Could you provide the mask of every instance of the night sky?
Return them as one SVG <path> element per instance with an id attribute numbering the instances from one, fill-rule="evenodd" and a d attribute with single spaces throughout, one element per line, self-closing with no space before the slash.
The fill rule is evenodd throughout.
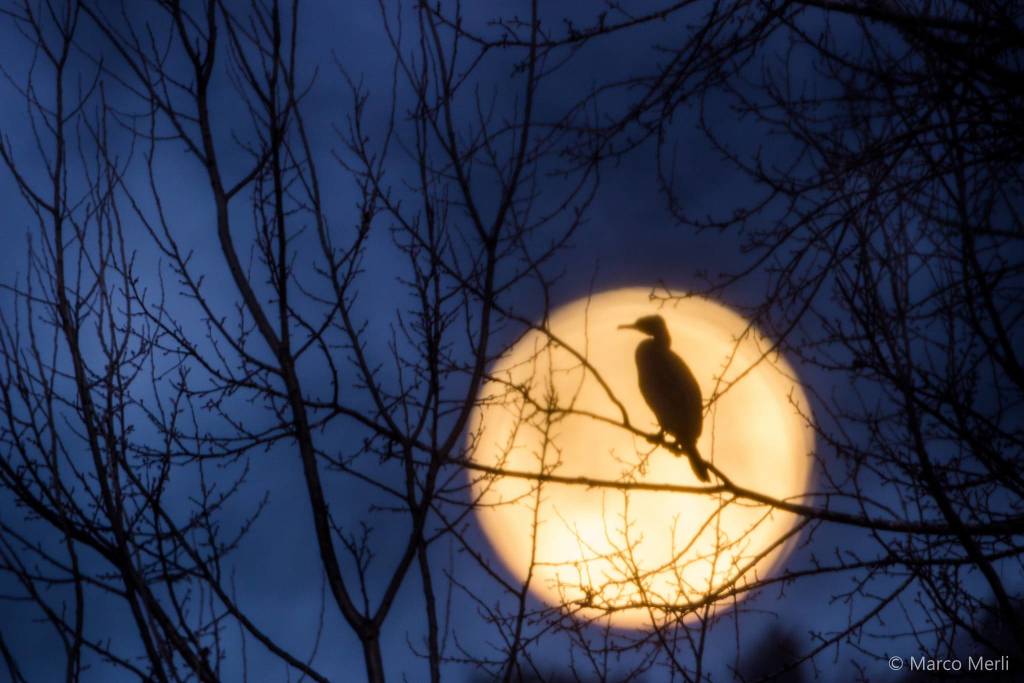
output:
<path id="1" fill-rule="evenodd" d="M 769 164 L 789 164 L 796 149 L 791 140 L 735 111 L 736 94 L 714 89 L 674 111 L 662 134 L 600 165 L 597 188 L 582 225 L 546 272 L 558 278 L 550 293 L 553 307 L 596 291 L 631 286 L 702 292 L 723 273 L 736 271 L 749 261 L 736 231 L 698 230 L 677 221 L 657 180 L 657 150 L 675 153 L 678 208 L 691 217 L 722 216 L 757 202 L 762 193 L 715 149 L 700 131 L 701 121 L 713 121 L 716 134 L 740 154 L 757 150 Z M 211 479 L 228 481 L 248 467 L 245 490 L 220 513 L 220 527 L 230 536 L 266 500 L 257 522 L 226 564 L 236 568 L 230 585 L 262 629 L 292 651 L 312 658 L 316 669 L 331 680 L 361 680 L 363 662 L 359 644 L 326 593 L 299 463 L 288 440 L 209 470 Z M 325 212 L 340 232 L 357 223 L 359 195 L 348 173 L 336 160 L 348 154 L 340 137 L 353 102 L 343 71 L 370 94 L 365 107 L 371 139 L 379 139 L 388 112 L 394 56 L 376 3 L 306 2 L 301 8 L 300 73 L 315 80 L 302 105 L 326 195 Z M 217 243 L 212 200 L 201 164 L 178 143 L 164 142 L 156 166 L 165 216 L 185 250 L 194 250 L 193 272 L 205 275 L 210 305 L 230 317 L 238 300 L 229 283 Z M 675 38 L 686 23 L 686 14 L 590 42 L 541 85 L 536 106 L 539 120 L 557 120 L 594 86 L 651 69 L 665 58 L 658 46 Z M 827 634 L 847 626 L 854 604 L 833 598 L 858 577 L 823 575 L 768 589 L 744 603 L 740 655 L 749 655 L 771 635 L 789 633 L 802 652 L 814 646 L 813 634 Z M 411 304 L 401 280 L 405 262 L 392 243 L 385 215 L 369 238 L 354 310 L 369 339 L 370 361 L 392 374 L 388 345 L 399 308 Z M 889 611 L 890 619 L 861 633 L 862 642 L 828 648 L 801 670 L 824 681 L 855 681 L 860 667 L 868 680 L 898 680 L 872 652 L 909 655 L 918 650 L 912 638 L 894 639 L 923 617 L 922 607 L 910 599 Z M 23 83 L 36 47 L 0 16 L 0 63 L 8 77 L 0 86 L 0 131 L 10 152 L 36 181 L 43 178 L 24 103 L 13 84 Z M 422 652 L 424 629 L 418 574 L 410 571 L 383 628 L 382 647 L 388 680 L 428 681 Z M 355 480 L 324 471 L 332 516 L 350 531 L 362 520 L 373 522 L 377 563 L 390 564 L 400 549 L 407 522 L 379 509 L 382 497 Z M 53 656 L 54 635 L 30 603 L 0 602 L 2 634 L 29 681 L 62 680 L 64 660 Z M 0 266 L 4 284 L 25 283 L 29 245 L 39 246 L 38 228 L 10 173 L 0 172 L 0 205 L 4 206 Z M 168 286 L 168 311 L 183 325 L 201 329 L 202 313 L 177 290 L 163 257 L 126 207 L 126 244 L 134 252 L 143 287 L 156 296 L 161 271 Z M 252 121 L 220 73 L 211 99 L 226 175 L 234 178 L 249 162 L 231 139 L 250 135 Z M 818 559 L 876 553 L 871 533 L 835 523 L 804 537 L 789 561 L 794 568 Z M 472 78 L 497 109 L 518 106 L 519 93 L 503 84 L 516 82 L 521 49 L 489 53 Z M 463 592 L 451 593 L 449 642 L 481 656 L 501 656 L 496 642 Z M 88 622 L 116 643 L 137 637 L 119 600 L 97 594 L 90 598 Z M 439 591 L 444 592 L 443 571 L 457 568 L 467 591 L 492 591 L 489 579 L 443 541 L 432 550 Z M 709 640 L 707 665 L 714 680 L 730 680 L 738 631 L 726 617 Z M 296 680 L 298 675 L 250 641 L 247 646 L 249 681 Z M 737 309 L 757 305 L 767 279 L 757 272 L 714 296 Z M 89 21 L 82 20 L 77 56 L 85 73 L 91 70 L 83 54 L 103 55 L 115 73 L 118 59 Z M 848 390 L 847 380 L 791 359 L 805 384 L 823 397 Z M 558 172 L 562 159 L 546 160 L 538 179 L 541 202 L 554 201 L 573 181 Z M 820 96 L 836 86 L 808 61 L 790 56 L 790 74 Z M 0 519 L 46 543 L 54 537 L 27 520 L 6 491 L 0 499 Z M 254 431 L 273 422 L 265 405 L 235 397 L 230 404 L 235 418 Z M 541 14 L 546 26 L 561 27 L 563 15 L 582 21 L 594 14 L 594 3 L 576 2 L 547 6 Z M 564 641 L 554 638 L 533 650 L 537 662 L 546 672 L 567 672 Z M 341 453 L 358 448 L 363 435 L 339 422 L 329 425 L 318 437 Z M 535 318 L 544 311 L 539 289 L 524 286 L 508 299 L 520 314 Z M 171 484 L 168 505 L 185 508 L 198 483 L 194 471 L 184 470 Z M 153 212 L 138 146 L 126 184 L 143 197 L 142 210 Z M 498 10 L 483 2 L 463 9 L 467 26 L 495 34 L 487 22 Z M 634 102 L 635 90 L 616 89 L 602 96 L 599 107 L 609 116 Z M 747 68 L 752 75 L 785 52 L 784 42 L 772 38 Z M 387 169 L 397 178 L 415 175 L 416 168 L 396 145 Z M 135 676 L 98 663 L 82 680 L 136 680 Z M 251 215 L 244 199 L 235 211 L 239 244 L 248 245 Z M 315 248 L 311 231 L 295 237 L 296 269 L 306 268 L 302 255 Z M 298 368 L 313 393 L 328 388 L 315 364 Z M 108 75 L 112 105 L 139 112 L 139 102 L 123 94 Z M 472 668 L 446 663 L 444 680 L 479 680 Z M 242 680 L 241 658 L 227 656 L 222 680 Z M 128 155 L 131 135 L 115 126 L 111 132 L 120 155 Z M 407 89 L 398 89 L 400 132 L 411 100 Z M 238 629 L 233 626 L 224 634 L 223 648 L 238 648 Z M 17 591 L 13 577 L 0 574 L 0 594 Z M 410 40 L 416 28 L 408 5 L 401 20 Z M 477 113 L 466 100 L 455 113 L 469 123 Z M 511 326 L 497 330 L 498 343 L 512 342 L 517 331 Z M 6 291 L 0 309 L 10 319 L 16 307 Z M 158 10 L 128 5 L 136 21 Z M 983 596 L 987 589 L 975 575 L 963 579 Z M 215 416 L 199 414 L 200 425 L 222 427 Z M 1021 579 L 1010 568 L 1007 585 L 1019 592 Z M 782 206 L 772 206 L 756 220 L 770 222 Z M 140 419 L 135 436 L 157 435 Z M 877 499 L 892 499 L 875 479 Z M 416 194 L 399 188 L 403 201 L 415 202 Z M 836 35 L 856 37 L 838 21 Z M 94 567 L 101 561 L 85 552 L 83 562 Z M 643 680 L 666 680 L 654 669 Z M 46 86 L 46 72 L 39 70 L 37 87 Z M 354 396 L 354 405 L 369 406 L 365 397 Z M 526 5 L 505 15 L 529 13 Z M 494 197 L 481 205 L 494 211 Z M 623 671 L 633 661 L 623 655 Z"/>

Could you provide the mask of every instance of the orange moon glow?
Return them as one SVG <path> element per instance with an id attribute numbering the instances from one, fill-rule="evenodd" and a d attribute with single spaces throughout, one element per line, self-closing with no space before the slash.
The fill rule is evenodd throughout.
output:
<path id="1" fill-rule="evenodd" d="M 639 392 L 634 352 L 643 335 L 616 328 L 643 315 L 661 314 L 670 330 L 672 351 L 684 358 L 699 382 L 706 407 L 717 386 L 719 394 L 706 410 L 698 450 L 737 485 L 784 500 L 806 494 L 812 472 L 813 431 L 808 403 L 792 368 L 777 353 L 765 354 L 771 346 L 740 315 L 721 305 L 695 296 L 661 306 L 650 300 L 648 288 L 631 288 L 606 292 L 561 307 L 550 315 L 548 330 L 566 345 L 562 347 L 537 330 L 524 336 L 494 365 L 471 424 L 468 447 L 473 464 L 505 471 L 620 482 L 700 486 L 686 458 L 679 458 L 623 427 L 621 412 L 598 380 L 566 346 L 586 358 L 627 412 L 632 427 L 655 434 L 659 425 Z M 585 620 L 606 614 L 615 627 L 644 628 L 708 596 L 748 585 L 784 560 L 792 545 L 795 516 L 724 493 L 691 493 L 617 489 L 480 473 L 472 472 L 479 523 L 504 565 L 519 582 L 529 580 L 532 593 L 549 605 L 561 605 Z"/>

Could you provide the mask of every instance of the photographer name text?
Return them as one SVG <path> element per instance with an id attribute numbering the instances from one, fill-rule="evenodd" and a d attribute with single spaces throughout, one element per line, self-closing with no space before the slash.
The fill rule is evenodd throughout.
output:
<path id="1" fill-rule="evenodd" d="M 909 657 L 909 671 L 942 671 L 946 672 L 969 671 L 1002 672 L 1009 671 L 1010 656 L 1005 655 L 998 658 L 987 657 L 983 656 L 969 657 L 965 660 L 961 659 L 932 659 L 924 657 Z"/>

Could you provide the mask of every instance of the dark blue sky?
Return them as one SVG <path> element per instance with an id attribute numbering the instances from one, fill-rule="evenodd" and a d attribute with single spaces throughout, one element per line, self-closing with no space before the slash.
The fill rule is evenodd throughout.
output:
<path id="1" fill-rule="evenodd" d="M 656 183 L 655 146 L 650 142 L 601 169 L 601 184 L 586 221 L 552 270 L 565 269 L 551 303 L 567 302 L 596 289 L 664 284 L 681 291 L 700 288 L 699 272 L 730 271 L 745 263 L 736 236 L 709 231 L 698 234 L 674 220 Z M 287 444 L 250 457 L 246 493 L 225 510 L 224 527 L 239 526 L 266 492 L 269 503 L 245 543 L 231 556 L 238 570 L 233 586 L 252 615 L 268 632 L 297 654 L 310 655 L 325 593 L 299 463 Z M 332 151 L 345 153 L 332 128 L 343 127 L 352 102 L 334 59 L 369 90 L 368 119 L 378 123 L 386 116 L 393 54 L 385 39 L 379 9 L 374 3 L 308 3 L 304 6 L 300 53 L 308 76 L 319 70 L 304 110 L 314 140 L 324 186 L 329 188 L 326 210 L 341 224 L 355 220 L 358 196 L 346 172 L 332 160 Z M 626 32 L 587 48 L 542 87 L 538 107 L 542 116 L 555 116 L 592 85 L 649 67 L 661 57 L 651 46 L 672 37 L 677 24 L 657 24 L 639 31 Z M 698 112 L 695 107 L 678 110 L 668 131 L 679 154 L 678 191 L 690 215 L 724 214 L 755 199 L 753 188 L 712 150 L 697 129 Z M 215 238 L 210 194 L 197 160 L 168 144 L 157 165 L 170 222 L 184 245 L 195 250 L 194 270 L 216 282 L 225 272 Z M 743 647 L 749 650 L 766 629 L 791 630 L 806 646 L 808 630 L 824 634 L 847 625 L 850 605 L 830 600 L 842 579 L 826 576 L 805 580 L 783 592 L 766 591 L 748 605 L 766 612 L 744 616 Z M 384 229 L 372 236 L 357 310 L 373 335 L 386 340 L 395 305 L 407 295 L 397 278 L 403 266 Z M 418 577 L 411 573 L 383 630 L 387 672 L 391 680 L 423 680 L 424 661 L 410 653 L 407 643 L 422 644 L 423 629 Z M 50 656 L 51 634 L 42 626 L 28 624 L 31 607 L 3 603 L 3 634 L 20 655 L 30 680 L 55 680 L 62 663 Z M 25 277 L 27 241 L 37 229 L 10 176 L 0 172 L 0 205 L 4 206 L 0 268 L 7 282 Z M 348 523 L 371 518 L 377 530 L 380 563 L 391 562 L 403 525 L 394 525 L 387 514 L 367 509 L 375 501 L 358 482 L 328 475 L 330 500 L 335 517 Z M 333 680 L 358 680 L 363 665 L 358 643 L 328 598 L 315 666 Z M 761 146 L 781 162 L 789 150 L 778 139 L 732 115 L 721 96 L 704 102 L 705 114 L 715 118 L 719 135 L 739 151 Z M 17 157 L 28 167 L 37 163 L 23 104 L 9 83 L 0 84 L 0 130 Z M 851 553 L 875 547 L 868 536 L 838 526 L 821 530 L 794 554 L 794 567 L 813 555 L 827 558 L 838 548 Z M 471 652 L 485 654 L 493 636 L 480 628 L 471 603 L 456 592 L 453 599 L 452 637 Z M 17 83 L 30 64 L 33 46 L 12 29 L 11 22 L 0 20 L 0 63 Z M 481 88 L 494 88 L 498 104 L 515 101 L 516 93 L 499 85 L 516 80 L 511 59 L 497 54 L 476 74 Z M 244 131 L 249 124 L 237 100 L 227 88 L 214 94 L 223 148 L 230 149 L 231 129 Z M 853 658 L 881 669 L 879 663 L 848 647 L 819 656 L 818 670 L 825 680 L 847 680 Z M 131 635 L 122 609 L 99 597 L 88 617 L 105 628 L 113 640 Z M 723 624 L 710 642 L 713 666 L 723 681 L 734 658 L 735 630 Z M 249 643 L 249 680 L 285 680 L 285 667 Z M 144 231 L 134 228 L 127 241 L 139 254 L 140 272 L 153 276 L 160 260 Z M 740 307 L 757 301 L 763 280 L 753 277 L 723 294 L 726 303 Z M 562 641 L 538 649 L 543 666 L 557 669 L 566 665 Z M 230 287 L 211 286 L 208 290 L 214 308 L 229 313 L 237 299 Z M 440 544 L 435 553 L 439 577 L 445 565 L 471 562 Z M 846 389 L 808 371 L 804 378 L 823 394 Z M 343 425 L 331 427 L 323 438 L 345 451 L 348 436 Z M 195 307 L 181 301 L 172 304 L 179 319 L 199 324 Z M 516 304 L 531 315 L 541 311 L 536 295 L 526 292 Z M 195 480 L 194 475 L 174 482 L 182 507 Z M 268 416 L 256 406 L 238 417 L 255 427 Z M 490 8 L 467 8 L 469 25 L 481 26 Z M 386 362 L 389 352 L 384 343 L 371 345 L 371 361 Z M 469 588 L 488 591 L 486 578 L 469 572 Z M 229 657 L 225 681 L 240 677 L 238 658 Z M 0 515 L 11 520 L 19 515 L 6 497 L 0 503 Z M 602 104 L 611 111 L 630 100 L 620 92 Z M 556 12 L 584 12 L 590 3 L 560 4 Z M 104 49 L 87 28 L 82 41 L 90 49 Z M 397 155 L 390 169 L 399 175 L 410 170 Z M 227 154 L 229 175 L 246 161 Z M 811 85 L 828 89 L 809 68 L 805 75 Z M 308 385 L 317 387 L 316 368 L 305 368 Z M 238 462 L 213 477 L 241 472 Z M 471 673 L 451 666 L 454 681 Z M 545 179 L 557 195 L 560 178 Z M 144 178 L 128 179 L 142 193 Z"/>

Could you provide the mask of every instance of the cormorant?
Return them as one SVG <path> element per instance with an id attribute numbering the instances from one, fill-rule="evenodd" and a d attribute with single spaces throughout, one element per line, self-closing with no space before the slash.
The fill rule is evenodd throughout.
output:
<path id="1" fill-rule="evenodd" d="M 692 372 L 682 359 L 670 350 L 670 338 L 666 324 L 660 315 L 640 317 L 632 324 L 620 325 L 618 329 L 635 329 L 649 336 L 638 345 L 635 355 L 641 393 L 658 420 L 663 434 L 667 433 L 675 438 L 675 452 L 678 458 L 681 452 L 686 453 L 696 477 L 703 482 L 709 481 L 708 468 L 697 450 L 696 443 L 702 429 L 702 399 L 699 385 Z"/>

